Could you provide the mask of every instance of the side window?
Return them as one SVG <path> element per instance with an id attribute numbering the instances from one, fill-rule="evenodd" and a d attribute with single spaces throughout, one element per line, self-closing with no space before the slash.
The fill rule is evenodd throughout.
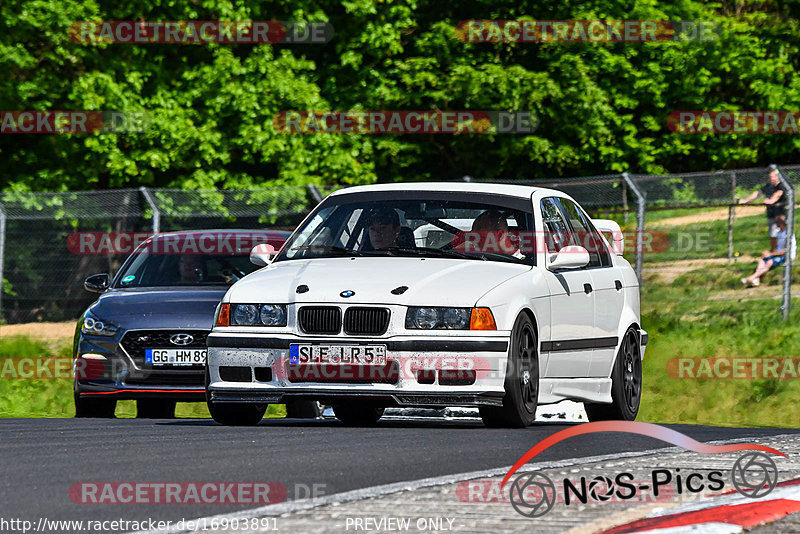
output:
<path id="1" fill-rule="evenodd" d="M 563 247 L 569 244 L 569 230 L 560 210 L 557 205 L 555 199 L 549 197 L 544 199 L 540 202 L 548 253 L 558 252 Z"/>
<path id="2" fill-rule="evenodd" d="M 611 264 L 605 244 L 602 238 L 589 220 L 575 203 L 562 197 L 559 201 L 574 231 L 572 235 L 571 244 L 578 245 L 586 248 L 589 253 L 590 258 L 589 267 L 609 266 Z"/>
<path id="3" fill-rule="evenodd" d="M 314 244 L 322 246 L 326 244 L 326 241 L 330 239 L 331 229 L 323 224 L 336 208 L 334 207 L 327 207 L 316 213 L 312 219 L 298 236 L 291 242 L 292 248 L 286 249 L 286 258 L 293 258 L 297 256 L 302 257 L 303 252 L 294 248 L 301 244 L 310 245 Z"/>
<path id="4" fill-rule="evenodd" d="M 593 236 L 596 244 L 597 242 L 597 250 L 600 257 L 602 267 L 603 266 L 612 266 L 612 261 L 610 253 L 601 234 L 593 225 L 591 221 L 588 217 L 584 217 L 586 224 Z M 586 215 L 581 212 L 582 215 Z"/>

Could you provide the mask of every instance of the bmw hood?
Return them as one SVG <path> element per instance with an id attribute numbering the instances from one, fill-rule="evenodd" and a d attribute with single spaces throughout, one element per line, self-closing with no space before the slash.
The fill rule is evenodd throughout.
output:
<path id="1" fill-rule="evenodd" d="M 150 288 L 113 290 L 101 295 L 97 302 L 89 308 L 90 312 L 101 319 L 122 326 L 126 329 L 143 328 L 184 328 L 211 329 L 216 308 L 226 291 L 226 287 L 207 288 Z"/>
<path id="2" fill-rule="evenodd" d="M 234 303 L 340 303 L 459 306 L 464 307 L 473 306 L 482 295 L 510 278 L 531 270 L 529 265 L 490 261 L 429 258 L 365 257 L 280 261 L 249 275 L 231 287 L 225 300 Z"/>

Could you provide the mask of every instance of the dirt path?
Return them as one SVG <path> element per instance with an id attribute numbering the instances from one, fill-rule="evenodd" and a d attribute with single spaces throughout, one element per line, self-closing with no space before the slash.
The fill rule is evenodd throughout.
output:
<path id="1" fill-rule="evenodd" d="M 664 227 L 685 226 L 693 224 L 721 220 L 727 220 L 728 212 L 728 208 L 722 208 L 711 211 L 699 212 L 695 214 L 664 219 L 648 223 L 648 226 L 655 227 Z M 744 205 L 735 207 L 735 213 L 736 217 L 746 217 L 750 216 L 763 215 L 765 210 L 765 206 L 753 205 Z"/>
<path id="2" fill-rule="evenodd" d="M 7 325 L 0 326 L 0 338 L 15 336 L 25 336 L 35 340 L 42 341 L 51 349 L 59 349 L 67 345 L 71 345 L 75 330 L 76 324 L 75 320 L 65 322 L 52 322 L 30 323 Z"/>
<path id="3" fill-rule="evenodd" d="M 728 262 L 727 258 L 707 258 L 703 259 L 683 260 L 666 262 L 650 263 L 643 264 L 643 274 L 645 277 L 654 275 L 658 277 L 657 283 L 669 284 L 681 275 L 694 270 L 708 267 L 726 265 Z M 756 258 L 748 255 L 743 255 L 738 257 L 737 262 L 752 265 L 756 263 Z"/>
<path id="4" fill-rule="evenodd" d="M 732 290 L 722 290 L 709 297 L 709 300 L 724 300 L 743 301 L 769 299 L 783 299 L 782 285 L 761 285 L 757 287 L 743 287 Z M 800 285 L 791 285 L 791 293 L 793 300 L 800 294 Z"/>

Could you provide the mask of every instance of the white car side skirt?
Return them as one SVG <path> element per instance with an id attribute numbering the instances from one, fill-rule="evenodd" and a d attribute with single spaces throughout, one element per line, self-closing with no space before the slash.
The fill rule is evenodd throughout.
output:
<path id="1" fill-rule="evenodd" d="M 612 403 L 611 392 L 612 380 L 608 378 L 540 378 L 539 399 L 539 404 L 547 404 L 559 402 L 563 400 L 587 401 L 591 402 Z"/>

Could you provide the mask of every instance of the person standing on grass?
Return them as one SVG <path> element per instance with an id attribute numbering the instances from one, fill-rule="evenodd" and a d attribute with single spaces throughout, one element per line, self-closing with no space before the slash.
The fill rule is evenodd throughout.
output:
<path id="1" fill-rule="evenodd" d="M 780 181 L 777 170 L 772 170 L 769 175 L 769 179 L 766 184 L 746 198 L 740 200 L 738 204 L 745 204 L 752 201 L 762 194 L 766 197 L 764 203 L 767 207 L 766 211 L 768 226 L 768 233 L 770 240 L 771 251 L 777 251 L 777 238 L 778 228 L 775 222 L 777 216 L 785 213 L 786 205 L 785 190 Z"/>
<path id="2" fill-rule="evenodd" d="M 787 233 L 786 218 L 784 214 L 776 215 L 775 222 L 778 228 L 778 232 L 776 237 L 777 245 L 777 251 L 762 251 L 762 257 L 758 263 L 755 271 L 751 276 L 741 279 L 742 284 L 756 286 L 760 285 L 760 277 L 772 268 L 782 265 L 786 261 L 787 238 Z M 789 252 L 793 261 L 795 259 L 796 251 L 796 243 L 794 235 L 792 235 L 791 245 L 789 247 Z"/>

